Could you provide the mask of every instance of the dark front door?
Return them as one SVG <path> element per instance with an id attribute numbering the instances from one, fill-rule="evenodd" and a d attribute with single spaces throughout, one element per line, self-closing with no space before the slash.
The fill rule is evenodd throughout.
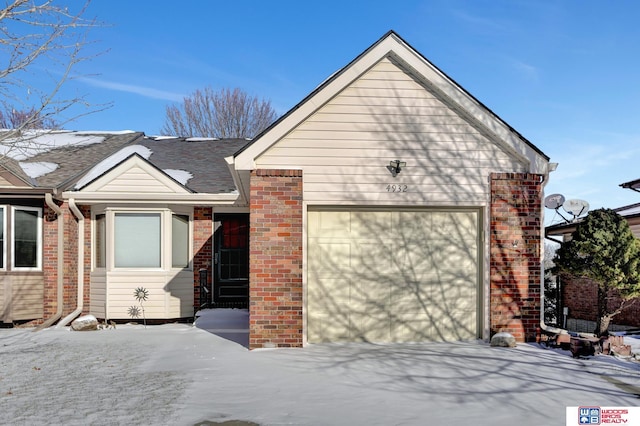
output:
<path id="1" fill-rule="evenodd" d="M 248 308 L 249 268 L 249 214 L 216 214 L 214 220 L 220 224 L 215 232 L 213 300 L 214 307 Z"/>

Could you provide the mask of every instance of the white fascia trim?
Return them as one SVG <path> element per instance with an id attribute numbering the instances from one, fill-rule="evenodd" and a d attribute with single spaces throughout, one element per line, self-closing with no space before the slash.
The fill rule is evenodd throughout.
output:
<path id="1" fill-rule="evenodd" d="M 66 191 L 61 194 L 64 199 L 74 198 L 77 203 L 87 204 L 92 203 L 116 203 L 120 202 L 148 204 L 153 203 L 186 204 L 187 205 L 220 205 L 235 204 L 239 197 L 238 193 L 224 194 L 142 194 L 86 193 L 80 192 Z"/>
<path id="2" fill-rule="evenodd" d="M 239 192 L 239 201 L 241 201 L 241 204 L 248 204 L 249 197 L 248 194 L 249 188 L 245 188 L 242 183 L 242 179 L 239 172 L 235 167 L 235 160 L 233 156 L 229 156 L 224 158 L 227 164 L 229 170 L 232 176 L 233 181 L 235 186 Z M 254 166 L 255 169 L 255 163 Z"/>

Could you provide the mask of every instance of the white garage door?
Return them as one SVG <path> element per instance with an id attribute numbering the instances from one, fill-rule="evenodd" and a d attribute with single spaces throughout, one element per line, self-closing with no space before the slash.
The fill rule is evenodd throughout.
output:
<path id="1" fill-rule="evenodd" d="M 478 334 L 477 322 L 479 277 L 478 262 L 478 239 L 479 219 L 477 211 L 458 210 L 444 211 L 308 211 L 307 338 L 309 342 L 344 341 L 400 342 L 474 339 Z"/>

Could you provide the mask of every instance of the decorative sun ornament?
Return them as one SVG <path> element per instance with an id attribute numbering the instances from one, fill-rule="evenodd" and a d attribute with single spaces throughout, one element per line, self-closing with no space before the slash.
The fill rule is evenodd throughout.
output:
<path id="1" fill-rule="evenodd" d="M 142 287 L 139 287 L 134 290 L 134 296 L 138 302 L 145 301 L 147 300 L 149 294 L 148 290 Z"/>
<path id="2" fill-rule="evenodd" d="M 139 307 L 135 306 L 132 306 L 128 308 L 128 314 L 133 318 L 137 318 L 139 317 L 141 312 Z"/>

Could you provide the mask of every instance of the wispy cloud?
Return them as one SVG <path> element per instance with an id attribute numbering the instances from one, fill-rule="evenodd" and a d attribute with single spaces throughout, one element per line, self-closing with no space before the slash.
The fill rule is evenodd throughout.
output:
<path id="1" fill-rule="evenodd" d="M 76 79 L 92 86 L 129 93 L 136 94 L 148 98 L 165 100 L 174 102 L 178 102 L 182 101 L 185 95 L 180 93 L 172 92 L 144 86 L 128 84 L 86 77 L 81 77 Z"/>
<path id="2" fill-rule="evenodd" d="M 500 32 L 510 30 L 511 25 L 501 20 L 493 18 L 489 18 L 470 14 L 466 11 L 458 9 L 454 9 L 450 11 L 454 17 L 471 25 L 476 29 L 483 30 L 498 31 Z"/>
<path id="3" fill-rule="evenodd" d="M 528 80 L 533 81 L 538 81 L 539 77 L 539 72 L 538 68 L 530 64 L 517 60 L 513 60 L 512 65 L 522 76 Z"/>

